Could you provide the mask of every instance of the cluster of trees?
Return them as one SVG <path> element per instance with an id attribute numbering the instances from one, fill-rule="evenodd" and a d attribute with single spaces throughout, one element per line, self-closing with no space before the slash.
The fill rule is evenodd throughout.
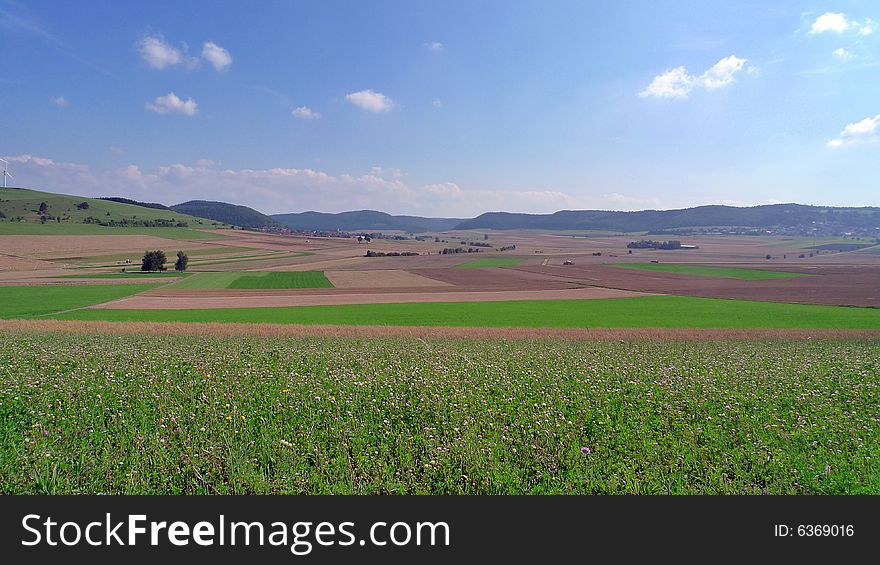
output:
<path id="1" fill-rule="evenodd" d="M 391 257 L 404 256 L 416 256 L 420 254 L 416 252 L 377 252 L 368 250 L 365 255 L 365 257 L 383 257 L 387 256 Z"/>
<path id="2" fill-rule="evenodd" d="M 165 210 L 170 210 L 170 208 L 164 205 L 156 203 L 150 203 L 142 202 L 126 198 L 120 197 L 101 197 L 98 199 L 109 201 L 126 204 L 134 205 L 147 208 Z"/>
<path id="3" fill-rule="evenodd" d="M 472 242 L 460 241 L 461 245 L 467 245 L 477 247 L 481 247 L 488 248 L 492 247 L 492 245 L 488 243 L 482 242 Z"/>
<path id="4" fill-rule="evenodd" d="M 627 246 L 627 248 L 634 249 L 651 249 L 672 250 L 681 248 L 681 242 L 677 240 L 662 241 L 644 240 L 630 242 Z"/>
<path id="5" fill-rule="evenodd" d="M 516 245 L 512 245 L 508 246 L 502 246 L 497 250 L 502 252 L 505 251 L 514 250 L 516 249 Z"/>
<path id="6" fill-rule="evenodd" d="M 141 271 L 147 272 L 154 271 L 164 271 L 168 269 L 165 266 L 167 259 L 163 250 L 155 250 L 153 251 L 146 251 L 142 258 Z M 186 271 L 188 264 L 188 256 L 182 251 L 177 251 L 177 259 L 175 263 L 175 270 L 181 272 Z"/>
<path id="7" fill-rule="evenodd" d="M 103 220 L 90 216 L 82 221 L 87 224 L 95 224 L 110 227 L 188 227 L 188 222 L 162 218 L 150 219 L 123 218 L 119 220 L 112 219 L 108 220 Z"/>
<path id="8" fill-rule="evenodd" d="M 468 247 L 467 249 L 463 248 L 445 248 L 439 253 L 443 255 L 449 254 L 468 253 L 477 253 L 481 251 L 479 248 Z"/>

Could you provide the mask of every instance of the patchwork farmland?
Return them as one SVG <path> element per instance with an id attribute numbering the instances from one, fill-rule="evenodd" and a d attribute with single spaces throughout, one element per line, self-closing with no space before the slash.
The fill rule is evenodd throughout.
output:
<path id="1" fill-rule="evenodd" d="M 880 399 L 880 255 L 873 246 L 770 236 L 694 236 L 679 250 L 627 249 L 638 236 L 519 230 L 428 233 L 418 239 L 381 239 L 277 234 L 209 227 L 59 229 L 7 222 L 0 231 L 0 492 L 11 493 L 878 493 L 880 424 L 873 409 Z M 149 249 L 189 255 L 187 271 L 140 272 L 140 256 Z M 449 241 L 484 242 L 477 252 L 448 253 Z"/>

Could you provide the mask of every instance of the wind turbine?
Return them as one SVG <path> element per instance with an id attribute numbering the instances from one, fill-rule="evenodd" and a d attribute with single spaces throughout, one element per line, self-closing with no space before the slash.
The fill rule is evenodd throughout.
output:
<path id="1" fill-rule="evenodd" d="M 14 176 L 8 172 L 8 162 L 4 159 L 0 159 L 0 162 L 2 162 L 4 167 L 3 172 L 3 187 L 7 189 L 7 177 L 10 179 L 14 179 Z"/>

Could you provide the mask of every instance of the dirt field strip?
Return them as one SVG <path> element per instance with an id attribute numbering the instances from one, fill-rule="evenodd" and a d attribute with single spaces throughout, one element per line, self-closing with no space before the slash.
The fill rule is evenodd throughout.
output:
<path id="1" fill-rule="evenodd" d="M 304 258 L 312 260 L 299 263 L 292 263 L 259 269 L 265 271 L 282 271 L 325 270 L 346 266 L 352 266 L 361 264 L 371 260 L 365 257 L 351 257 L 339 259 L 333 259 L 323 260 L 319 255 L 315 255 Z"/>
<path id="2" fill-rule="evenodd" d="M 82 256 L 90 256 L 113 253 L 133 253 L 132 259 L 139 258 L 145 249 L 167 249 L 184 247 L 190 250 L 205 247 L 204 243 L 193 241 L 180 241 L 149 235 L 98 235 L 76 236 L 41 235 L 2 235 L 0 239 L 0 249 L 9 254 L 30 256 L 39 259 L 51 259 L 55 257 Z"/>
<path id="3" fill-rule="evenodd" d="M 50 270 L 59 268 L 59 265 L 46 261 L 13 255 L 4 254 L 0 254 L 0 272 L 15 271 L 31 271 Z"/>
<path id="4" fill-rule="evenodd" d="M 13 280 L 0 280 L 0 287 L 7 286 L 61 286 L 84 285 L 91 285 L 145 283 L 168 283 L 174 282 L 167 277 L 147 277 L 117 278 L 92 278 L 71 279 L 38 277 Z"/>
<path id="5" fill-rule="evenodd" d="M 531 291 L 486 291 L 442 292 L 438 293 L 424 292 L 373 294 L 362 294 L 284 295 L 201 297 L 197 295 L 182 297 L 137 295 L 101 304 L 91 307 L 97 309 L 136 309 L 159 310 L 237 308 L 307 306 L 353 304 L 421 303 L 426 302 L 472 302 L 526 300 L 553 300 L 623 298 L 641 296 L 650 296 L 651 294 L 592 287 L 583 289 Z"/>
<path id="6" fill-rule="evenodd" d="M 880 340 L 880 330 L 855 330 L 693 329 L 617 328 L 597 329 L 497 328 L 461 327 L 300 325 L 288 324 L 194 323 L 160 322 L 107 322 L 64 320 L 0 320 L 0 330 L 7 332 L 63 332 L 98 335 L 133 334 L 181 335 L 304 336 L 332 336 L 362 338 L 410 337 L 417 338 L 520 339 L 560 339 L 582 341 L 638 341 L 642 340 L 675 341 L 781 340 Z"/>
<path id="7" fill-rule="evenodd" d="M 415 287 L 452 287 L 452 284 L 425 277 L 407 271 L 393 270 L 341 271 L 325 271 L 325 275 L 336 288 L 392 288 Z"/>

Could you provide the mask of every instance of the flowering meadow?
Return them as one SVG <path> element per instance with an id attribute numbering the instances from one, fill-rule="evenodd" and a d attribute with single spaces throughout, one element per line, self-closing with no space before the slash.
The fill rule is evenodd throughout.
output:
<path id="1" fill-rule="evenodd" d="M 5 332 L 0 335 L 0 493 L 424 493 L 428 494 L 577 493 L 772 493 L 880 493 L 880 343 L 873 341 L 730 341 L 712 342 L 516 340 L 302 337 L 206 337 Z"/>

